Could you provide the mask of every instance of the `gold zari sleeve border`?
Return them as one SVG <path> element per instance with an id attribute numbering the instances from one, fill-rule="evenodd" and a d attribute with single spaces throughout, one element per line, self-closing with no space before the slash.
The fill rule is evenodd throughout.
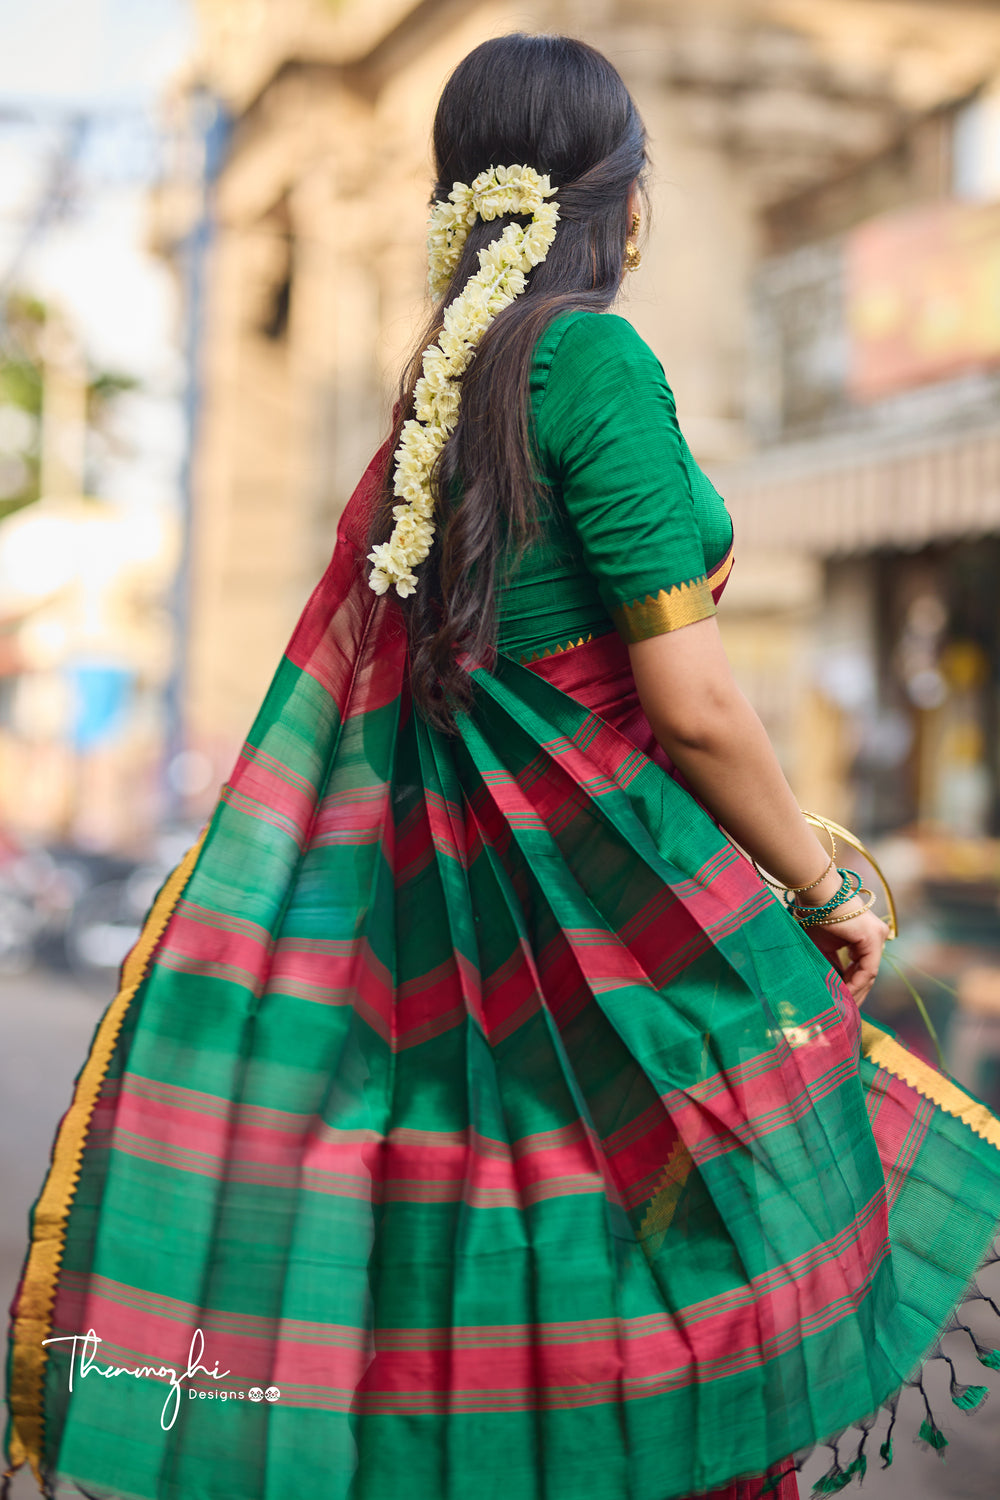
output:
<path id="1" fill-rule="evenodd" d="M 70 1210 L 76 1193 L 84 1148 L 91 1119 L 126 1013 L 147 972 L 151 958 L 193 870 L 205 838 L 204 832 L 166 881 L 150 912 L 140 936 L 124 963 L 120 988 L 100 1023 L 54 1142 L 50 1167 L 34 1211 L 29 1252 L 19 1290 L 11 1340 L 10 1424 L 8 1477 L 28 1461 L 39 1485 L 43 1487 L 42 1463 L 45 1371 L 48 1353 L 43 1341 L 49 1336 Z"/>
<path id="2" fill-rule="evenodd" d="M 703 576 L 672 587 L 619 606 L 611 612 L 620 635 L 631 644 L 661 634 L 716 614 L 716 607 L 708 580 Z"/>

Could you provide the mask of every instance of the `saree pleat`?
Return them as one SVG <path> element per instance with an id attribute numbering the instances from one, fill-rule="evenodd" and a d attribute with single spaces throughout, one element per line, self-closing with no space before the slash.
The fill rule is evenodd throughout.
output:
<path id="1" fill-rule="evenodd" d="M 917 1371 L 965 1294 L 1000 1219 L 1000 1125 L 980 1104 L 861 1018 L 838 976 L 664 760 L 646 753 L 641 713 L 597 714 L 601 691 L 571 658 L 530 669 L 506 657 L 474 670 L 475 704 L 447 736 L 412 712 L 406 682 L 406 637 L 396 605 L 370 594 L 360 563 L 382 452 L 345 515 L 332 564 L 309 604 L 168 915 L 97 1080 L 89 1121 L 60 1130 L 51 1170 L 82 1149 L 81 1169 L 56 1215 L 38 1221 L 13 1312 L 8 1453 L 58 1492 L 165 1500 L 394 1500 L 402 1485 L 413 1500 L 663 1500 L 726 1489 L 724 1500 L 756 1500 L 773 1465 L 878 1412 Z M 98 1363 L 126 1373 L 82 1376 L 68 1341 L 37 1349 L 38 1309 L 50 1307 L 49 1338 L 99 1335 Z M 617 683 L 622 661 L 598 642 L 581 649 Z M 579 698 L 557 685 L 577 671 Z"/>

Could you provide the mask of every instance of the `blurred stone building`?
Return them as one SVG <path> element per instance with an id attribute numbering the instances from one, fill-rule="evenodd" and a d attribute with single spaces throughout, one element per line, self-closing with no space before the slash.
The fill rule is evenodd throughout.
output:
<path id="1" fill-rule="evenodd" d="M 207 204 L 181 169 L 160 188 L 154 235 L 165 255 L 187 242 L 199 211 L 210 227 L 196 363 L 199 395 L 192 482 L 191 569 L 184 710 L 189 741 L 212 758 L 216 779 L 226 774 L 297 615 L 329 554 L 339 511 L 384 431 L 397 373 L 424 314 L 423 233 L 430 176 L 429 130 L 436 99 L 453 65 L 479 40 L 514 29 L 569 31 L 595 43 L 619 66 L 649 126 L 653 163 L 653 231 L 621 307 L 663 360 L 691 446 L 731 501 L 738 556 L 721 621 L 736 668 L 768 725 L 804 804 L 871 823 L 872 789 L 891 788 L 892 822 L 937 816 L 949 801 L 926 768 L 948 736 L 975 768 L 949 795 L 968 825 L 996 817 L 996 664 L 983 622 L 954 625 L 952 601 L 976 600 L 1000 544 L 997 405 L 996 250 L 996 78 L 1000 76 L 1000 4 L 979 0 L 676 0 L 200 0 L 201 53 L 172 104 L 182 136 L 193 101 L 214 95 L 230 116 L 229 146 Z M 952 728 L 930 720 L 947 699 L 966 695 Z M 929 300 L 927 337 L 907 326 Z M 962 308 L 943 310 L 942 276 Z"/>
<path id="2" fill-rule="evenodd" d="M 828 795 L 871 831 L 918 825 L 969 838 L 1000 833 L 1000 613 L 996 605 L 1000 565 L 1000 87 L 988 77 L 980 87 L 919 115 L 881 151 L 835 177 L 769 206 L 762 219 L 768 243 L 751 288 L 750 359 L 760 378 L 747 412 L 758 450 L 729 476 L 747 546 L 765 546 L 774 534 L 793 535 L 801 552 L 822 562 L 823 582 L 812 640 L 810 686 L 814 715 L 826 715 Z"/>

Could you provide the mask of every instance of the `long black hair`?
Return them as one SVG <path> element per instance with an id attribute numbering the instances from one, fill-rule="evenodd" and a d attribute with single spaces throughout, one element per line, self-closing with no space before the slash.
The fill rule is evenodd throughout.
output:
<path id="1" fill-rule="evenodd" d="M 629 227 L 629 194 L 634 183 L 642 193 L 646 153 L 645 128 L 624 82 L 606 57 L 584 43 L 565 36 L 511 34 L 481 44 L 458 65 L 443 91 L 435 117 L 433 139 L 437 177 L 432 198 L 444 199 L 456 181 L 468 184 L 490 166 L 524 164 L 550 177 L 560 214 L 555 240 L 544 262 L 531 270 L 526 291 L 489 326 L 463 379 L 459 422 L 440 455 L 433 478 L 438 531 L 429 556 L 419 567 L 417 590 L 404 604 L 410 643 L 410 679 L 414 703 L 438 727 L 452 729 L 454 712 L 469 706 L 472 685 L 460 659 L 488 663 L 495 645 L 494 573 L 500 547 L 509 537 L 523 543 L 534 533 L 539 487 L 534 471 L 529 416 L 529 375 L 533 348 L 544 327 L 559 313 L 570 308 L 607 309 L 620 289 Z M 478 268 L 477 252 L 496 239 L 512 217 L 472 225 L 456 272 L 403 374 L 393 437 L 393 452 L 405 420 L 413 415 L 413 392 L 425 350 L 441 331 L 443 311 Z M 392 527 L 392 466 L 371 535 L 384 541 Z"/>

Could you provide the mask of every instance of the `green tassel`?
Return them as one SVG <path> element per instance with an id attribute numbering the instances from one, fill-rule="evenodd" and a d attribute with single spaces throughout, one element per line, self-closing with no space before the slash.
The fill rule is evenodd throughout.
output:
<path id="1" fill-rule="evenodd" d="M 814 1485 L 812 1495 L 825 1495 L 838 1493 L 849 1483 L 849 1476 L 846 1470 L 837 1470 L 821 1477 Z"/>
<path id="2" fill-rule="evenodd" d="M 926 1418 L 922 1423 L 919 1430 L 919 1438 L 929 1446 L 939 1452 L 948 1446 L 948 1440 L 940 1430 L 931 1424 Z"/>
<path id="3" fill-rule="evenodd" d="M 953 1404 L 961 1410 L 970 1411 L 978 1410 L 989 1394 L 989 1387 L 978 1385 L 956 1386 L 952 1394 Z"/>
<path id="4" fill-rule="evenodd" d="M 893 1448 L 891 1438 L 882 1443 L 879 1450 L 882 1459 L 884 1467 L 890 1467 L 893 1461 Z"/>
<path id="5" fill-rule="evenodd" d="M 844 1489 L 854 1477 L 863 1478 L 867 1470 L 867 1460 L 865 1454 L 861 1454 L 845 1468 L 835 1470 L 821 1477 L 815 1484 L 813 1488 L 813 1495 L 835 1494 Z"/>
<path id="6" fill-rule="evenodd" d="M 995 1370 L 1000 1370 L 1000 1351 L 994 1349 L 984 1348 L 977 1345 L 976 1351 L 979 1362 L 988 1368 Z"/>

